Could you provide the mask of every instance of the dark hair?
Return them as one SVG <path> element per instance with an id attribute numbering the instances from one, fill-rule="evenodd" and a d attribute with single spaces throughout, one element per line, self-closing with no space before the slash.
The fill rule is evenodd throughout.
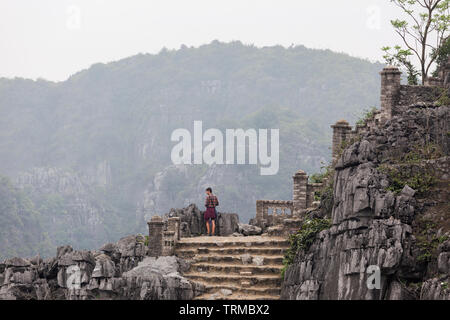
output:
<path id="1" fill-rule="evenodd" d="M 205 190 L 207 191 L 211 193 L 212 193 L 212 189 L 209 187 Z"/>

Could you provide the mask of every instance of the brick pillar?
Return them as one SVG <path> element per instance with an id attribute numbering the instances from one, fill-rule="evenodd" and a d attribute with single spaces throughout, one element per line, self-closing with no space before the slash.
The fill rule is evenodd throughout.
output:
<path id="1" fill-rule="evenodd" d="M 260 200 L 257 200 L 256 203 L 256 220 L 259 225 L 264 219 L 264 201 Z"/>
<path id="2" fill-rule="evenodd" d="M 341 151 L 342 146 L 343 142 L 351 138 L 352 132 L 352 128 L 347 121 L 343 120 L 339 120 L 341 121 L 336 122 L 336 124 L 331 126 L 333 130 L 332 145 L 332 158 L 333 166 L 338 159 L 338 156 Z"/>
<path id="3" fill-rule="evenodd" d="M 149 231 L 149 256 L 153 257 L 157 257 L 162 256 L 163 252 L 163 232 L 164 222 L 160 216 L 153 216 L 148 223 Z"/>
<path id="4" fill-rule="evenodd" d="M 304 171 L 300 170 L 295 173 L 293 177 L 293 200 L 294 216 L 300 216 L 303 210 L 307 209 L 307 190 L 308 176 Z"/>
<path id="5" fill-rule="evenodd" d="M 393 109 L 398 101 L 401 84 L 401 74 L 400 70 L 396 67 L 392 66 L 388 66 L 383 69 L 380 73 L 381 77 L 381 110 L 385 119 L 391 119 Z"/>

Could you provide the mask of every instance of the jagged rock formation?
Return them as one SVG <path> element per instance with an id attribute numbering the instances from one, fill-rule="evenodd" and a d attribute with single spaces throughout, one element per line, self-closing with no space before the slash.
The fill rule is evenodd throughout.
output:
<path id="1" fill-rule="evenodd" d="M 205 291 L 203 287 L 190 281 L 181 275 L 190 267 L 184 260 L 174 257 L 162 257 L 156 258 L 146 257 L 147 249 L 142 236 L 128 236 L 115 243 L 106 244 L 97 251 L 75 251 L 69 246 L 58 247 L 56 257 L 44 260 L 38 256 L 31 259 L 15 258 L 9 259 L 0 264 L 0 299 L 32 299 L 45 300 L 68 299 L 72 300 L 105 299 L 160 300 L 191 299 Z"/>
<path id="2" fill-rule="evenodd" d="M 335 166 L 333 192 L 332 227 L 319 233 L 309 249 L 298 251 L 294 262 L 286 271 L 282 292 L 282 299 L 450 299 L 450 292 L 447 288 L 450 275 L 449 260 L 449 237 L 448 226 L 438 230 L 432 245 L 421 238 L 426 231 L 420 229 L 420 220 L 438 218 L 440 223 L 449 221 L 449 139 L 450 107 L 433 104 L 413 103 L 415 104 L 397 108 L 393 117 L 377 127 L 368 128 L 351 145 L 344 149 Z M 417 177 L 418 181 L 429 174 L 436 178 L 436 188 L 425 197 L 418 196 L 419 190 L 414 190 L 407 185 L 397 194 L 388 188 L 392 182 L 384 169 L 406 170 L 410 178 Z M 415 161 L 416 153 L 432 144 L 441 148 L 441 156 L 427 161 Z M 380 289 L 369 289 L 367 283 L 369 266 L 378 266 L 381 271 Z M 440 216 L 431 211 L 440 205 L 443 211 Z M 442 242 L 436 250 L 431 249 L 435 242 Z M 395 160 L 400 158 L 406 160 L 399 165 Z M 439 195 L 438 199 L 430 194 Z"/>

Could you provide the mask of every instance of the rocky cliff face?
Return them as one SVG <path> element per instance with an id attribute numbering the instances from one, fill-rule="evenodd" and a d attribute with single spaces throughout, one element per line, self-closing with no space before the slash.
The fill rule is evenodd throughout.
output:
<path id="1" fill-rule="evenodd" d="M 14 300 L 19 299 L 57 300 L 62 299 L 78 300 L 97 299 L 163 300 L 192 299 L 203 292 L 203 287 L 188 280 L 181 275 L 190 267 L 184 260 L 174 257 L 162 257 L 156 258 L 146 257 L 147 249 L 142 236 L 130 236 L 121 239 L 116 243 L 110 243 L 103 246 L 97 251 L 75 251 L 69 246 L 58 247 L 56 257 L 44 260 L 37 256 L 31 259 L 15 258 L 9 259 L 0 264 L 0 299 Z"/>
<path id="2" fill-rule="evenodd" d="M 450 235 L 448 222 L 450 218 L 449 197 L 449 107 L 421 106 L 408 107 L 381 126 L 363 133 L 356 141 L 344 150 L 335 167 L 333 188 L 332 227 L 319 233 L 310 247 L 297 253 L 294 263 L 286 269 L 282 292 L 282 299 L 450 299 L 448 284 L 450 277 L 449 259 Z M 371 290 L 367 284 L 371 272 L 369 266 L 374 266 L 381 271 L 380 286 Z M 434 151 L 427 152 L 430 145 Z"/>
<path id="3" fill-rule="evenodd" d="M 75 244 L 79 247 L 88 249 L 97 247 L 111 240 L 111 236 L 114 232 L 115 224 L 119 223 L 119 217 L 109 204 L 100 200 L 101 191 L 110 181 L 109 167 L 107 163 L 101 163 L 94 171 L 84 175 L 77 172 L 56 167 L 36 168 L 20 173 L 15 180 L 15 185 L 27 195 L 33 203 L 35 208 L 40 214 L 39 222 L 46 231 L 53 250 L 62 242 Z"/>

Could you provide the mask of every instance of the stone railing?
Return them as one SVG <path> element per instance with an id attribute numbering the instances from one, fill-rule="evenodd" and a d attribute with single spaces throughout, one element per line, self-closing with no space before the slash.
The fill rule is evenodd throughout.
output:
<path id="1" fill-rule="evenodd" d="M 164 256 L 170 256 L 174 254 L 175 247 L 177 243 L 180 239 L 180 217 L 173 217 L 168 219 L 166 224 L 160 216 L 153 216 L 150 222 L 148 222 L 149 232 L 149 241 L 148 245 L 149 249 L 149 256 L 155 257 Z"/>
<path id="2" fill-rule="evenodd" d="M 303 170 L 298 170 L 293 177 L 293 201 L 275 200 L 257 200 L 256 205 L 256 216 L 252 223 L 258 226 L 264 228 L 281 224 L 287 219 L 300 218 L 307 209 L 315 207 L 315 193 L 321 189 L 323 185 L 322 183 L 308 183 L 308 176 Z"/>
<path id="3" fill-rule="evenodd" d="M 262 227 L 269 226 L 277 224 L 281 222 L 285 219 L 293 217 L 294 209 L 294 205 L 293 201 L 273 200 L 257 200 L 256 205 L 256 221 L 258 225 Z"/>

